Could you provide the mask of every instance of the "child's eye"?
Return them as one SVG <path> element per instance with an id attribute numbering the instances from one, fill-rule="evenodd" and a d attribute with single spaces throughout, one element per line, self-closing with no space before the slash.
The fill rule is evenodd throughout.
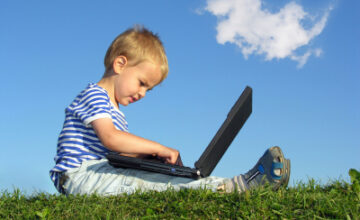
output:
<path id="1" fill-rule="evenodd" d="M 140 81 L 140 86 L 143 86 L 141 87 L 145 86 L 145 83 L 143 81 Z"/>

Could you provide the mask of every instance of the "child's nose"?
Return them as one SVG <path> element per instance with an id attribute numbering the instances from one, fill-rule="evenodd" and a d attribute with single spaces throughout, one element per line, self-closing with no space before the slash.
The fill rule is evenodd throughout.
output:
<path id="1" fill-rule="evenodd" d="M 142 98 L 145 97 L 147 89 L 146 91 L 146 88 L 141 88 L 139 92 L 140 97 L 138 98 Z"/>

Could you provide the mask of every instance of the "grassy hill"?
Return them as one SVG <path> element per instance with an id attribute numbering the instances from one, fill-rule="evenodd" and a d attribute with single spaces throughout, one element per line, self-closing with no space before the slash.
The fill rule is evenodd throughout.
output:
<path id="1" fill-rule="evenodd" d="M 197 190 L 189 190 L 158 192 L 136 193 L 132 195 L 127 195 L 104 197 L 95 195 L 87 196 L 67 196 L 41 193 L 31 196 L 25 196 L 18 190 L 11 193 L 2 192 L 0 199 L 0 219 L 125 219 L 129 218 L 134 219 L 232 219 L 240 218 L 245 219 L 353 219 L 360 219 L 360 177 L 352 178 L 352 184 L 341 181 L 336 181 L 326 185 L 320 185 L 311 180 L 307 183 L 299 183 L 295 187 L 283 188 L 277 191 L 272 191 L 268 186 L 241 194 L 234 193 L 228 194 L 215 193 L 205 189 Z M 355 177 L 359 173 L 355 170 Z"/>

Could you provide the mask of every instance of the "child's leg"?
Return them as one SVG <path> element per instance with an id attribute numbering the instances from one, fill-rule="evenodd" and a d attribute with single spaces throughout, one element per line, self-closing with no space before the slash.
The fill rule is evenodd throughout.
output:
<path id="1" fill-rule="evenodd" d="M 252 188 L 258 187 L 265 184 L 267 182 L 271 184 L 275 190 L 282 186 L 287 186 L 290 176 L 290 161 L 284 157 L 283 153 L 279 147 L 270 147 L 264 154 L 253 168 L 246 173 L 235 177 L 217 188 L 226 192 L 231 192 L 235 190 L 242 192 Z"/>
<path id="2" fill-rule="evenodd" d="M 209 177 L 196 180 L 185 178 L 172 176 L 151 172 L 144 171 L 140 170 L 115 168 L 109 165 L 107 160 L 95 160 L 84 162 L 81 167 L 68 171 L 65 175 L 67 179 L 63 186 L 67 194 L 86 194 L 97 193 L 103 195 L 115 195 L 125 193 L 129 194 L 133 193 L 137 190 L 145 191 L 149 190 L 164 191 L 171 187 L 175 190 L 179 190 L 183 188 L 199 188 L 203 187 L 211 190 L 216 191 L 218 186 L 223 184 L 229 180 L 229 179 L 217 177 Z"/>
<path id="3" fill-rule="evenodd" d="M 67 194 L 86 194 L 97 193 L 103 195 L 115 195 L 123 193 L 131 194 L 138 190 L 145 191 L 150 190 L 163 191 L 171 188 L 178 190 L 185 188 L 198 188 L 205 187 L 213 191 L 221 190 L 227 192 L 231 192 L 235 191 L 242 192 L 252 188 L 260 186 L 268 182 L 273 185 L 275 189 L 288 184 L 290 173 L 290 161 L 284 158 L 284 155 L 279 147 L 272 147 L 266 151 L 253 168 L 246 173 L 230 179 L 213 176 L 196 180 L 186 178 L 170 176 L 158 173 L 144 171 L 140 170 L 115 168 L 109 165 L 108 160 L 96 160 L 84 162 L 80 168 L 72 169 L 65 174 L 66 180 L 63 186 Z"/>

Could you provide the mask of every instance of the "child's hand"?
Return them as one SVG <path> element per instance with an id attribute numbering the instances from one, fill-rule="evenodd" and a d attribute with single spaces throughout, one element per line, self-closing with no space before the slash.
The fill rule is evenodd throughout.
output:
<path id="1" fill-rule="evenodd" d="M 115 151 L 121 153 L 126 156 L 139 157 L 139 158 L 146 157 L 146 155 L 152 155 L 157 156 L 164 159 L 166 163 L 174 164 L 177 162 L 179 155 L 179 151 L 162 145 L 156 142 L 139 137 L 134 135 L 127 132 L 117 130 L 113 124 L 112 119 L 108 118 L 101 118 L 93 121 L 91 124 L 95 131 L 102 144 L 110 150 Z"/>
<path id="2" fill-rule="evenodd" d="M 175 164 L 177 162 L 180 155 L 179 151 L 176 150 L 168 147 L 164 147 L 157 155 L 158 156 L 165 159 L 165 162 L 172 164 Z"/>

